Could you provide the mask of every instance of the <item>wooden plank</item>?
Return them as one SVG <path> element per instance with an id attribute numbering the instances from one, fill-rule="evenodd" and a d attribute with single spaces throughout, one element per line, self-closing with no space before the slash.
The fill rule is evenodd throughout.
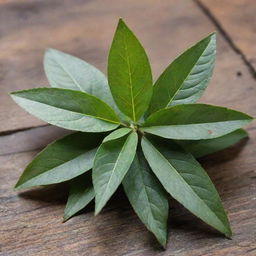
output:
<path id="1" fill-rule="evenodd" d="M 43 148 L 53 141 L 66 135 L 72 131 L 65 130 L 57 127 L 49 126 L 38 127 L 30 129 L 24 131 L 16 132 L 12 134 L 0 136 L 0 142 L 1 146 L 0 151 L 0 155 L 4 155 L 16 153 L 29 151 L 41 149 Z"/>
<path id="2" fill-rule="evenodd" d="M 170 201 L 169 243 L 165 253 L 160 249 L 153 237 L 143 226 L 133 212 L 122 191 L 118 192 L 99 216 L 93 217 L 93 204 L 86 210 L 66 223 L 61 223 L 67 191 L 67 187 L 63 185 L 34 189 L 19 193 L 11 190 L 23 167 L 37 152 L 29 152 L 9 155 L 0 157 L 1 164 L 0 169 L 1 191 L 0 196 L 1 214 L 0 219 L 1 255 L 15 256 L 32 255 L 42 256 L 49 255 L 88 255 L 92 256 L 101 255 L 140 255 L 211 256 L 239 256 L 246 255 L 251 256 L 255 255 L 256 249 L 255 245 L 256 205 L 255 192 L 256 165 L 255 159 L 256 149 L 253 139 L 256 140 L 256 129 L 251 131 L 252 140 L 244 141 L 237 146 L 206 158 L 202 162 L 216 185 L 230 218 L 234 234 L 232 241 L 226 239 L 212 230 L 190 214 L 174 201 Z"/>
<path id="3" fill-rule="evenodd" d="M 42 1 L 24 0 L 10 1 L 1 3 L 0 14 L 0 79 L 1 83 L 0 104 L 0 132 L 37 126 L 45 123 L 28 114 L 16 105 L 10 98 L 7 93 L 11 91 L 35 87 L 46 86 L 47 82 L 44 74 L 42 62 L 44 49 L 50 47 L 59 49 L 81 57 L 105 71 L 108 48 L 109 48 L 118 17 L 123 17 L 140 38 L 149 54 L 155 76 L 160 73 L 173 58 L 187 47 L 212 31 L 216 29 L 201 12 L 193 2 L 183 0 L 178 2 L 165 0 L 160 3 L 153 0 L 146 0 L 136 1 L 128 0 L 122 1 L 114 0 L 109 4 L 104 4 L 101 0 L 91 1 L 46 0 Z M 218 103 L 233 106 L 237 105 L 241 110 L 249 110 L 248 104 L 236 105 L 235 98 L 245 97 L 249 100 L 254 98 L 250 91 L 256 84 L 248 74 L 247 69 L 226 42 L 219 35 L 218 42 L 218 56 L 216 74 L 211 87 L 205 99 L 210 99 L 214 104 L 216 95 L 215 90 L 220 97 Z M 239 78 L 236 74 L 238 71 L 243 74 Z"/>
<path id="4" fill-rule="evenodd" d="M 255 48 L 256 36 L 255 30 L 256 24 L 256 4 L 255 0 L 234 0 L 230 1 L 226 0 L 198 0 L 213 16 L 222 28 L 233 43 L 236 48 L 241 52 L 252 66 L 255 73 L 256 67 L 256 46 Z"/>
<path id="5" fill-rule="evenodd" d="M 252 138 L 247 143 L 243 142 L 240 146 L 223 152 L 204 159 L 203 163 L 217 187 L 229 215 L 234 233 L 233 240 L 227 240 L 204 225 L 175 202 L 171 201 L 168 248 L 165 252 L 161 251 L 151 234 L 146 230 L 133 213 L 126 199 L 121 192 L 112 200 L 102 214 L 94 218 L 92 211 L 93 207 L 63 225 L 60 218 L 64 208 L 66 186 L 61 186 L 37 189 L 19 194 L 11 190 L 23 168 L 35 155 L 37 151 L 0 156 L 0 182 L 0 230 L 1 246 L 0 255 L 17 256 L 22 255 L 128 255 L 223 256 L 255 255 L 255 222 L 256 218 L 255 181 L 255 149 L 256 128 L 255 123 L 248 128 Z M 148 51 L 153 64 L 154 74 L 158 74 L 174 57 L 193 42 L 216 28 L 192 1 L 162 1 L 158 4 L 154 1 L 113 1 L 107 6 L 101 1 L 70 1 L 26 1 L 22 0 L 0 5 L 0 18 L 8 23 L 6 29 L 0 21 L 0 51 L 1 57 L 0 63 L 4 68 L 4 79 L 0 82 L 5 91 L 33 87 L 37 81 L 45 82 L 41 62 L 43 47 L 54 47 L 79 55 L 95 64 L 103 70 L 107 49 L 110 44 L 117 17 L 122 16 L 138 35 Z M 232 107 L 256 116 L 255 82 L 238 54 L 234 52 L 223 38 L 219 35 L 217 64 L 211 85 L 201 101 Z M 1 131 L 24 128 L 42 124 L 18 109 L 5 95 L 1 93 L 0 98 L 1 109 L 0 114 Z M 15 136 L 0 138 L 0 145 L 9 145 L 9 153 L 42 147 L 42 141 L 34 141 L 30 133 L 36 134 L 47 142 L 55 136 L 54 132 L 44 133 L 31 130 Z M 24 146 L 15 146 L 16 139 Z M 242 75 L 238 76 L 238 70 Z"/>

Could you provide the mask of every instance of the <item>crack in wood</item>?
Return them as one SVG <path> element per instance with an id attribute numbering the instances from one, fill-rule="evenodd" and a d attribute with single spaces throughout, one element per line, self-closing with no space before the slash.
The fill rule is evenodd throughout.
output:
<path id="1" fill-rule="evenodd" d="M 209 19 L 215 26 L 220 33 L 227 42 L 234 52 L 241 56 L 241 58 L 247 67 L 251 74 L 254 79 L 256 79 L 256 71 L 255 69 L 241 49 L 236 45 L 228 33 L 220 23 L 218 20 L 210 10 L 210 9 L 205 6 L 200 0 L 194 0 L 195 3 Z"/>

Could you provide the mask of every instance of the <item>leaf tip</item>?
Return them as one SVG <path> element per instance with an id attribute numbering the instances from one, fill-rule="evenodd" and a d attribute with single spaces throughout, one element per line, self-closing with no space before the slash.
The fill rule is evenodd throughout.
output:
<path id="1" fill-rule="evenodd" d="M 21 188 L 22 184 L 19 184 L 19 179 L 18 182 L 14 185 L 13 190 L 16 191 L 21 189 L 22 187 Z"/>
<path id="2" fill-rule="evenodd" d="M 118 22 L 118 26 L 116 27 L 126 29 L 130 30 L 124 21 L 123 18 L 120 17 Z"/>
<path id="3" fill-rule="evenodd" d="M 227 228 L 227 230 L 224 234 L 226 238 L 231 239 L 232 239 L 232 234 L 233 236 L 231 228 L 230 227 L 229 225 Z"/>
<path id="4" fill-rule="evenodd" d="M 15 98 L 15 96 L 18 92 L 19 91 L 15 91 L 13 92 L 9 92 L 8 95 L 13 98 L 14 96 Z"/>
<path id="5" fill-rule="evenodd" d="M 165 238 L 166 239 L 159 241 L 161 240 L 158 240 L 163 249 L 166 250 L 167 246 L 167 239 Z"/>
<path id="6" fill-rule="evenodd" d="M 30 188 L 35 186 L 37 185 L 32 185 L 28 182 L 23 180 L 24 179 L 19 179 L 17 183 L 15 184 L 14 189 L 16 191 L 18 190 Z"/>
<path id="7" fill-rule="evenodd" d="M 104 206 L 104 204 L 102 204 L 102 201 L 97 202 L 97 200 L 95 197 L 95 207 L 94 216 L 97 216 L 101 211 Z"/>
<path id="8" fill-rule="evenodd" d="M 210 38 L 211 36 L 215 36 L 216 38 L 216 33 L 218 32 L 214 31 L 209 34 Z"/>
<path id="9" fill-rule="evenodd" d="M 101 209 L 100 207 L 97 207 L 97 204 L 95 207 L 94 216 L 96 216 L 100 213 Z"/>
<path id="10" fill-rule="evenodd" d="M 224 234 L 226 238 L 232 240 L 232 232 L 231 231 L 229 232 Z"/>
<path id="11" fill-rule="evenodd" d="M 13 187 L 13 191 L 18 191 L 19 189 L 16 185 Z"/>
<path id="12" fill-rule="evenodd" d="M 125 24 L 125 23 L 122 17 L 120 17 L 118 21 L 118 24 Z"/>
<path id="13" fill-rule="evenodd" d="M 68 220 L 69 220 L 71 216 L 69 216 L 64 213 L 64 214 L 63 218 L 62 223 L 64 223 Z"/>
<path id="14" fill-rule="evenodd" d="M 44 54 L 45 52 L 45 55 L 49 53 L 55 52 L 58 50 L 51 48 L 46 48 Z"/>

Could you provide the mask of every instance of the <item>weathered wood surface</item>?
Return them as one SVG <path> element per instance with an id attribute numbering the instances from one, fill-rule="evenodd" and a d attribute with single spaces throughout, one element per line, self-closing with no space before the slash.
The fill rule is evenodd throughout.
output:
<path id="1" fill-rule="evenodd" d="M 43 122 L 29 115 L 15 104 L 7 93 L 11 91 L 47 85 L 42 63 L 44 50 L 50 47 L 59 49 L 81 57 L 105 71 L 108 49 L 109 48 L 118 17 L 122 16 L 134 30 L 145 46 L 151 60 L 154 74 L 159 74 L 174 57 L 187 47 L 212 31 L 216 29 L 198 7 L 192 1 L 170 1 L 166 0 L 159 3 L 153 0 L 133 1 L 134 0 L 121 1 L 115 0 L 108 4 L 102 1 L 92 1 L 46 0 L 42 1 L 21 0 L 17 1 L 3 1 L 0 5 L 0 75 L 1 87 L 0 100 L 0 132 L 42 125 Z M 215 78 L 207 95 L 211 95 L 211 101 L 216 102 L 215 95 L 212 91 L 221 89 L 222 99 L 218 99 L 218 103 L 226 104 L 227 91 L 230 97 L 227 104 L 235 104 L 233 97 L 243 97 L 239 95 L 241 84 L 246 84 L 247 88 L 253 87 L 255 81 L 248 75 L 247 68 L 220 35 L 218 41 L 219 53 Z M 243 73 L 243 77 L 235 76 L 238 71 Z M 230 91 L 232 84 L 232 93 Z"/>
<path id="2" fill-rule="evenodd" d="M 175 202 L 171 201 L 169 231 L 169 240 L 167 251 L 161 251 L 152 236 L 139 221 L 131 209 L 127 200 L 121 192 L 112 199 L 104 211 L 97 217 L 93 217 L 93 205 L 76 217 L 65 223 L 61 223 L 67 188 L 63 186 L 53 186 L 48 188 L 36 189 L 18 194 L 11 190 L 23 167 L 35 155 L 35 151 L 8 155 L 0 157 L 1 203 L 0 233 L 1 241 L 1 250 L 0 255 L 12 256 L 21 255 L 86 255 L 90 256 L 99 255 L 150 255 L 201 256 L 224 255 L 232 256 L 255 255 L 255 221 L 256 217 L 255 156 L 256 151 L 254 143 L 256 136 L 256 129 L 250 129 L 252 139 L 244 142 L 233 148 L 206 158 L 202 162 L 216 185 L 230 218 L 234 234 L 233 240 L 229 240 L 214 232 L 200 221 L 194 217 Z"/>
<path id="3" fill-rule="evenodd" d="M 19 152 L 24 152 L 42 149 L 46 145 L 57 139 L 62 137 L 72 132 L 58 127 L 48 125 L 40 127 L 33 128 L 23 131 L 16 132 L 9 135 L 2 135 L 0 138 L 1 145 L 0 150 L 0 155 L 6 155 Z"/>
<path id="4" fill-rule="evenodd" d="M 210 12 L 213 17 L 229 38 L 234 47 L 238 50 L 251 65 L 255 73 L 256 67 L 256 49 L 255 45 L 256 39 L 256 35 L 255 31 L 256 27 L 256 0 L 234 0 L 230 1 L 226 0 L 198 0 L 206 9 L 206 10 Z"/>
<path id="5" fill-rule="evenodd" d="M 256 172 L 255 148 L 256 127 L 254 123 L 248 127 L 251 138 L 230 149 L 203 159 L 202 162 L 216 185 L 229 215 L 234 234 L 233 240 L 225 239 L 194 217 L 175 202 L 171 200 L 169 231 L 169 242 L 166 252 L 160 249 L 152 236 L 143 226 L 132 211 L 127 200 L 121 190 L 110 202 L 102 214 L 93 218 L 93 205 L 80 215 L 63 224 L 61 223 L 66 197 L 67 187 L 63 185 L 31 190 L 22 193 L 14 192 L 12 188 L 23 168 L 41 148 L 51 140 L 65 134 L 63 130 L 48 126 L 13 133 L 8 135 L 9 131 L 42 125 L 43 123 L 25 113 L 10 100 L 6 93 L 13 90 L 30 88 L 47 84 L 42 67 L 43 48 L 53 47 L 81 57 L 105 71 L 107 52 L 118 17 L 122 16 L 138 35 L 148 52 L 152 62 L 155 76 L 178 54 L 189 45 L 214 30 L 218 30 L 209 18 L 195 2 L 183 0 L 181 1 L 167 0 L 159 2 L 151 0 L 133 1 L 121 1 L 115 0 L 108 3 L 104 1 L 51 1 L 13 0 L 0 2 L 0 131 L 4 133 L 0 138 L 0 255 L 8 256 L 25 255 L 41 256 L 50 255 L 111 255 L 115 256 L 124 255 L 222 256 L 254 256 L 256 252 L 256 189 L 255 184 Z M 255 81 L 241 57 L 218 32 L 218 55 L 214 76 L 208 89 L 201 101 L 234 108 L 256 116 L 256 87 Z"/>

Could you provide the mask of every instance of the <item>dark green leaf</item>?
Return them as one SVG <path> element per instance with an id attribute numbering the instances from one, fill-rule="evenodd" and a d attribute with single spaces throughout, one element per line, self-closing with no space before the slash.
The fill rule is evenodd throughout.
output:
<path id="1" fill-rule="evenodd" d="M 229 147 L 236 143 L 242 139 L 248 136 L 247 132 L 242 129 L 240 129 L 233 132 L 223 136 L 214 139 L 202 140 L 195 141 L 195 140 L 190 141 L 188 140 L 183 140 L 175 141 L 188 151 L 193 154 L 193 156 L 197 158 L 205 156 L 219 151 Z"/>
<path id="2" fill-rule="evenodd" d="M 19 189 L 24 188 L 41 185 L 45 185 L 63 182 L 64 181 L 69 180 L 91 169 L 93 165 L 93 162 L 97 147 L 103 139 L 103 135 L 98 134 L 82 133 L 78 132 L 67 136 L 50 144 L 34 158 L 34 159 L 26 168 L 16 184 L 15 188 Z"/>
<path id="3" fill-rule="evenodd" d="M 95 97 L 83 92 L 56 88 L 40 88 L 28 90 L 20 91 L 11 93 L 12 98 L 22 107 L 31 114 L 51 124 L 72 130 L 76 130 L 86 132 L 99 132 L 112 130 L 119 126 L 119 119 L 110 107 L 102 101 Z"/>
<path id="4" fill-rule="evenodd" d="M 44 66 L 47 77 L 51 86 L 54 87 L 75 90 L 85 92 L 91 95 L 93 95 L 107 103 L 110 106 L 118 113 L 118 109 L 114 101 L 109 88 L 107 80 L 103 73 L 93 66 L 82 60 L 78 58 L 57 50 L 53 49 L 48 49 L 45 53 L 44 62 Z"/>
<path id="5" fill-rule="evenodd" d="M 93 186 L 91 180 L 91 173 L 86 173 L 76 178 L 71 181 L 69 195 L 68 199 L 64 213 L 64 221 L 68 220 L 70 218 L 89 204 L 93 199 L 95 195 L 94 192 Z"/>
<path id="6" fill-rule="evenodd" d="M 160 110 L 152 114 L 146 121 L 142 130 L 149 133 L 167 138 L 183 140 L 190 140 L 209 139 L 219 137 L 238 129 L 247 124 L 252 120 L 252 117 L 240 112 L 222 107 L 203 104 L 186 104 L 182 105 L 178 105 L 165 109 Z"/>
<path id="7" fill-rule="evenodd" d="M 215 188 L 207 174 L 204 170 L 191 154 L 184 151 L 175 144 L 173 143 L 169 143 L 165 140 L 164 142 L 160 141 L 151 143 L 148 139 L 144 138 L 142 140 L 142 148 L 149 165 L 164 187 L 170 195 L 190 211 L 205 222 L 222 233 L 229 237 L 232 235 L 228 220 L 222 205 L 218 194 Z"/>
<path id="8" fill-rule="evenodd" d="M 214 65 L 216 49 L 216 36 L 214 32 L 190 48 L 172 62 L 161 75 L 156 82 L 154 86 L 152 99 L 150 104 L 149 113 L 152 113 L 156 111 L 172 105 L 190 103 L 194 103 L 202 94 L 206 88 L 212 73 Z"/>
<path id="9" fill-rule="evenodd" d="M 133 132 L 127 135 L 126 132 L 122 132 L 124 128 L 113 132 L 115 133 L 109 135 L 104 141 L 99 148 L 96 154 L 93 169 L 93 183 L 95 191 L 96 198 L 95 203 L 95 214 L 98 214 L 105 205 L 109 199 L 116 190 L 122 181 L 130 166 L 134 158 L 136 150 L 137 144 L 137 134 Z M 119 132 L 120 137 L 116 136 Z M 113 137 L 113 140 L 108 139 Z"/>
<path id="10" fill-rule="evenodd" d="M 141 220 L 146 226 L 156 237 L 160 244 L 165 247 L 167 240 L 167 230 L 168 208 L 168 199 L 166 193 L 157 179 L 150 169 L 142 153 L 138 152 L 128 172 L 122 182 L 124 187 L 125 192 L 134 210 L 138 216 Z"/>
<path id="11" fill-rule="evenodd" d="M 111 91 L 115 101 L 121 111 L 128 116 L 134 121 L 138 120 L 146 110 L 152 95 L 152 78 L 150 66 L 145 51 L 135 36 L 122 20 L 120 19 L 112 44 L 109 54 L 108 65 L 108 78 Z"/>

